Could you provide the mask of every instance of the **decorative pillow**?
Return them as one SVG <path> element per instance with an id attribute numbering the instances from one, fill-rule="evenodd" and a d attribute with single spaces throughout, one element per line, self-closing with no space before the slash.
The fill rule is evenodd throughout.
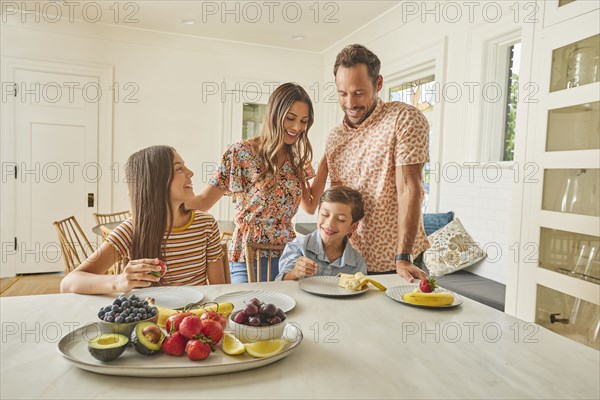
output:
<path id="1" fill-rule="evenodd" d="M 486 254 L 473 240 L 465 230 L 459 219 L 456 218 L 446 226 L 434 233 L 428 237 L 431 248 L 425 251 L 423 259 L 426 266 L 432 276 L 442 276 L 463 269 L 472 265 L 485 258 Z"/>
<path id="2" fill-rule="evenodd" d="M 424 227 L 427 237 L 428 236 L 447 225 L 449 223 L 454 219 L 454 212 L 451 211 L 447 213 L 427 213 L 423 215 L 423 219 Z"/>

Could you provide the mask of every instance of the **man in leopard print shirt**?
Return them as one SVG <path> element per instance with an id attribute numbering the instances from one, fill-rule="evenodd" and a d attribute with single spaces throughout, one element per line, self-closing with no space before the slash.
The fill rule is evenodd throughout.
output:
<path id="1" fill-rule="evenodd" d="M 379 73 L 380 62 L 377 56 L 361 45 L 349 45 L 338 54 L 334 67 L 334 74 L 340 103 L 345 115 L 343 122 L 330 131 L 326 145 L 326 158 L 332 185 L 345 185 L 362 192 L 365 205 L 365 216 L 358 229 L 351 237 L 351 245 L 361 253 L 367 264 L 369 273 L 397 273 L 410 282 L 415 278 L 424 278 L 425 274 L 410 261 L 429 247 L 423 224 L 421 205 L 424 193 L 423 186 L 423 165 L 428 161 L 429 145 L 429 128 L 427 120 L 417 108 L 401 102 L 382 102 L 377 95 L 382 87 L 383 79 Z"/>

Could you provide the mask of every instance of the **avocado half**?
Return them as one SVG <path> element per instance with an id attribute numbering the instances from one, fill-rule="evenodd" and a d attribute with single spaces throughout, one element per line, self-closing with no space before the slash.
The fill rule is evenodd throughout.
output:
<path id="1" fill-rule="evenodd" d="M 149 321 L 144 321 L 137 324 L 131 334 L 131 342 L 135 350 L 139 353 L 145 355 L 151 355 L 157 353 L 161 350 L 161 346 L 165 336 L 164 334 L 158 325 Z"/>
<path id="2" fill-rule="evenodd" d="M 113 333 L 107 333 L 94 337 L 88 341 L 88 350 L 93 357 L 101 361 L 111 361 L 119 357 L 124 352 L 129 340 L 125 335 Z"/>

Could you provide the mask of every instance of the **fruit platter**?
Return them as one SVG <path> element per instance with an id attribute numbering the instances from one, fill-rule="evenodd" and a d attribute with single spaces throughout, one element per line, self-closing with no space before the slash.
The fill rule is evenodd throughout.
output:
<path id="1" fill-rule="evenodd" d="M 295 324 L 288 322 L 286 314 L 274 305 L 255 298 L 249 300 L 242 309 L 234 310 L 233 303 L 218 303 L 192 304 L 182 310 L 169 309 L 153 303 L 151 298 L 143 299 L 131 294 L 120 296 L 96 312 L 98 321 L 86 325 L 64 336 L 58 344 L 59 353 L 77 367 L 93 372 L 110 375 L 146 377 L 177 377 L 211 375 L 243 371 L 267 365 L 286 357 L 296 350 L 303 338 L 301 329 Z"/>

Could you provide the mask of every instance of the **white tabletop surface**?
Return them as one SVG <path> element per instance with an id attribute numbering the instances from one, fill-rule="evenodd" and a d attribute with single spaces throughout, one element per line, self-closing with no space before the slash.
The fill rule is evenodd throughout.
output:
<path id="1" fill-rule="evenodd" d="M 341 299 L 320 297 L 301 291 L 296 282 L 271 283 L 199 287 L 207 301 L 229 291 L 258 289 L 282 292 L 294 297 L 298 305 L 288 314 L 288 320 L 298 323 L 304 334 L 304 339 L 295 353 L 275 363 L 255 370 L 206 377 L 145 379 L 101 375 L 79 369 L 62 357 L 57 350 L 57 342 L 72 329 L 94 321 L 97 309 L 109 303 L 113 296 L 88 296 L 69 294 L 0 298 L 2 337 L 0 355 L 0 398 L 124 398 L 128 399 L 145 398 L 344 398 L 585 398 L 598 399 L 600 395 L 600 355 L 597 351 L 468 299 L 461 306 L 445 310 L 426 310 L 400 304 L 374 288 L 362 295 Z M 384 275 L 375 277 L 388 287 L 406 284 L 399 276 Z"/>

